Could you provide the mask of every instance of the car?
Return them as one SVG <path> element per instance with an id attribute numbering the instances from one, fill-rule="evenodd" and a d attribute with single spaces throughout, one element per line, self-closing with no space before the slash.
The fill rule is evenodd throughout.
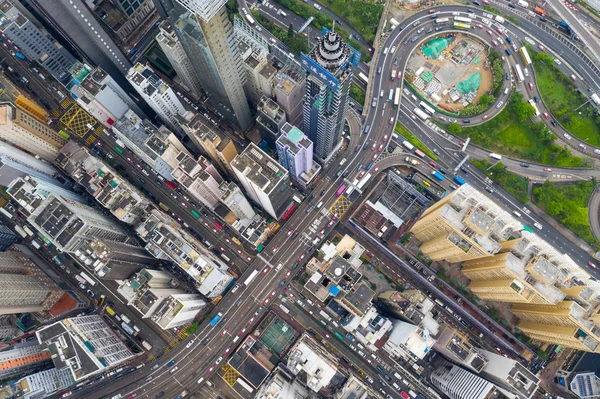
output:
<path id="1" fill-rule="evenodd" d="M 286 235 L 288 237 L 289 237 L 293 234 L 294 230 L 292 229 L 290 229 Z"/>
<path id="2" fill-rule="evenodd" d="M 285 277 L 286 279 L 290 277 L 291 273 L 291 270 L 289 271 L 285 274 Z"/>
<path id="3" fill-rule="evenodd" d="M 534 90 L 534 86 L 532 82 L 528 82 L 528 87 L 529 85 L 530 90 Z"/>
<path id="4" fill-rule="evenodd" d="M 137 393 L 133 392 L 135 393 L 133 393 L 127 397 L 129 398 L 127 399 L 132 399 L 136 397 L 137 397 Z"/>
<path id="5" fill-rule="evenodd" d="M 378 154 L 376 154 L 370 159 L 373 161 L 374 161 L 378 158 Z"/>
<path id="6" fill-rule="evenodd" d="M 175 217 L 178 222 L 182 223 L 183 222 L 181 218 L 178 216 Z"/>
<path id="7" fill-rule="evenodd" d="M 88 289 L 87 291 L 86 289 L 86 293 L 91 297 L 94 297 L 95 295 L 92 291 Z"/>
<path id="8" fill-rule="evenodd" d="M 242 255 L 242 250 L 238 249 L 235 251 L 240 255 Z"/>
<path id="9" fill-rule="evenodd" d="M 272 292 L 269 297 L 272 298 L 276 295 L 276 290 L 272 291 Z"/>
<path id="10" fill-rule="evenodd" d="M 489 117 L 489 115 L 484 115 L 482 118 L 482 120 L 487 120 Z"/>
<path id="11" fill-rule="evenodd" d="M 327 190 L 325 190 L 325 189 L 321 191 L 320 194 L 321 197 L 325 195 Z"/>
<path id="12" fill-rule="evenodd" d="M 526 167 L 527 169 L 530 165 L 530 164 L 523 162 L 521 162 L 520 165 L 522 167 Z"/>
<path id="13" fill-rule="evenodd" d="M 358 178 L 361 178 L 365 175 L 366 171 L 364 170 L 363 170 L 359 173 Z"/>
<path id="14" fill-rule="evenodd" d="M 379 167 L 375 167 L 377 168 L 374 168 L 374 173 L 378 172 L 380 168 Z"/>
<path id="15" fill-rule="evenodd" d="M 249 256 L 247 256 L 246 259 L 247 261 L 251 261 L 253 259 Z"/>
<path id="16" fill-rule="evenodd" d="M 567 140 L 571 140 L 572 138 L 572 136 L 566 133 L 562 136 Z"/>
<path id="17" fill-rule="evenodd" d="M 173 367 L 171 370 L 170 368 L 170 373 L 174 373 L 178 370 L 178 366 Z"/>
<path id="18" fill-rule="evenodd" d="M 374 142 L 371 148 L 372 152 L 373 151 L 377 148 L 377 144 L 375 143 Z"/>
<path id="19" fill-rule="evenodd" d="M 582 143 L 578 144 L 578 148 L 579 146 L 580 148 L 585 150 L 587 148 L 586 145 L 585 145 Z"/>
<path id="20" fill-rule="evenodd" d="M 386 134 L 383 136 L 383 140 L 381 140 L 385 142 L 386 140 L 387 142 L 388 136 L 389 138 L 388 134 Z"/>
<path id="21" fill-rule="evenodd" d="M 132 159 L 128 157 L 127 160 L 129 163 L 133 163 L 133 160 Z"/>
<path id="22" fill-rule="evenodd" d="M 334 220 L 330 220 L 327 225 L 328 228 L 332 227 L 332 226 L 334 222 Z"/>
<path id="23" fill-rule="evenodd" d="M 161 391 L 155 395 L 155 398 L 160 398 L 165 395 L 165 392 L 163 391 Z"/>
<path id="24" fill-rule="evenodd" d="M 223 359 L 222 355 L 221 357 L 218 358 L 215 362 L 216 365 L 220 364 L 220 363 Z"/>
<path id="25" fill-rule="evenodd" d="M 179 203 L 185 208 L 188 208 L 187 204 L 184 202 Z"/>
<path id="26" fill-rule="evenodd" d="M 274 254 L 278 251 L 279 247 L 277 246 L 276 246 L 272 249 L 272 253 Z"/>
<path id="27" fill-rule="evenodd" d="M 330 334 L 325 333 L 325 337 L 329 339 L 332 338 L 328 335 Z"/>
<path id="28" fill-rule="evenodd" d="M 484 27 L 480 24 L 476 24 L 476 27 L 480 29 L 481 29 Z"/>
<path id="29" fill-rule="evenodd" d="M 263 303 L 263 305 L 267 306 L 270 300 L 270 298 L 266 298 Z"/>
<path id="30" fill-rule="evenodd" d="M 228 332 L 228 330 L 226 329 L 224 329 L 221 334 L 222 337 L 226 335 Z"/>
<path id="31" fill-rule="evenodd" d="M 416 120 L 416 116 L 412 113 L 410 113 L 410 117 L 414 120 Z"/>
<path id="32" fill-rule="evenodd" d="M 268 265 L 263 269 L 263 274 L 266 274 L 269 270 L 270 269 Z"/>
<path id="33" fill-rule="evenodd" d="M 223 354 L 226 355 L 230 352 L 231 348 L 232 347 L 227 347 L 225 351 L 224 350 Z"/>
<path id="34" fill-rule="evenodd" d="M 384 146 L 384 144 L 381 144 L 378 149 L 379 153 L 380 152 L 383 150 Z"/>
<path id="35" fill-rule="evenodd" d="M 208 369 L 207 374 L 209 374 L 213 371 L 215 367 L 213 366 L 212 366 Z"/>
<path id="36" fill-rule="evenodd" d="M 255 317 L 253 317 L 250 319 L 249 320 L 247 324 L 250 324 L 254 321 Z"/>
<path id="37" fill-rule="evenodd" d="M 498 42 L 494 39 L 492 39 L 491 42 L 493 45 L 497 47 L 498 46 Z"/>
<path id="38" fill-rule="evenodd" d="M 186 346 L 186 348 L 189 348 L 193 345 L 194 341 L 195 340 L 191 340 Z"/>
<path id="39" fill-rule="evenodd" d="M 538 44 L 538 49 L 542 51 L 545 51 L 545 47 L 544 46 L 540 44 L 539 46 Z"/>
<path id="40" fill-rule="evenodd" d="M 389 125 L 393 125 L 394 121 L 394 117 L 391 117 L 389 121 Z"/>
<path id="41" fill-rule="evenodd" d="M 546 168 L 546 167 L 542 169 L 546 172 L 552 172 L 552 169 L 550 168 Z"/>
<path id="42" fill-rule="evenodd" d="M 590 261 L 589 263 L 588 261 L 588 265 L 594 269 L 597 269 L 597 267 L 594 263 Z"/>
<path id="43" fill-rule="evenodd" d="M 136 167 L 141 170 L 143 169 L 141 165 L 140 164 L 136 164 Z"/>
<path id="44" fill-rule="evenodd" d="M 542 113 L 545 118 L 545 119 L 549 119 L 550 117 L 548 113 L 546 112 L 544 112 Z"/>
<path id="45" fill-rule="evenodd" d="M 431 9 L 427 11 L 429 12 L 427 13 L 432 14 L 436 12 L 436 10 L 435 9 Z"/>
<path id="46" fill-rule="evenodd" d="M 246 328 L 243 328 L 239 333 L 238 335 L 242 335 L 246 332 Z"/>
<path id="47" fill-rule="evenodd" d="M 433 161 L 429 161 L 429 165 L 433 167 L 434 168 L 438 167 L 437 166 L 437 164 Z"/>
<path id="48" fill-rule="evenodd" d="M 298 259 L 299 263 L 300 262 L 305 258 L 306 254 L 304 252 Z"/>
<path id="49" fill-rule="evenodd" d="M 493 32 L 491 30 L 487 29 L 486 31 L 491 37 L 493 34 Z"/>

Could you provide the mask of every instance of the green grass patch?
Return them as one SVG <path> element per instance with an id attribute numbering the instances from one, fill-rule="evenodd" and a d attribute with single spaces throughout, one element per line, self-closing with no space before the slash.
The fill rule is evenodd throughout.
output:
<path id="1" fill-rule="evenodd" d="M 364 106 L 365 100 L 365 91 L 360 88 L 356 83 L 352 83 L 350 89 L 350 97 L 352 98 L 358 103 Z"/>
<path id="2" fill-rule="evenodd" d="M 438 160 L 438 156 L 434 153 L 414 135 L 410 132 L 400 123 L 396 123 L 395 127 L 395 131 L 400 135 L 404 137 L 407 141 L 423 152 L 433 160 Z"/>
<path id="3" fill-rule="evenodd" d="M 293 30 L 288 29 L 287 31 L 276 25 L 257 11 L 253 9 L 252 13 L 257 22 L 269 31 L 281 41 L 289 47 L 292 53 L 298 55 L 302 52 L 307 54 L 309 49 L 306 38 L 302 35 L 297 33 Z"/>
<path id="4" fill-rule="evenodd" d="M 487 122 L 478 126 L 464 127 L 458 136 L 464 138 L 471 137 L 472 143 L 497 153 L 515 158 L 548 165 L 571 167 L 591 167 L 592 159 L 573 156 L 569 148 L 557 146 L 554 142 L 556 138 L 549 130 L 544 122 L 533 123 L 529 120 L 520 120 L 518 111 L 519 105 L 522 101 L 522 95 L 518 93 L 513 93 L 508 105 L 498 115 Z"/>
<path id="5" fill-rule="evenodd" d="M 539 52 L 535 55 L 533 63 L 535 71 L 538 88 L 543 99 L 551 114 L 574 136 L 595 146 L 600 146 L 600 117 L 595 107 L 588 104 L 574 111 L 588 100 L 585 95 L 579 92 L 573 82 L 554 65 L 553 59 L 543 52 Z"/>
<path id="6" fill-rule="evenodd" d="M 518 200 L 523 203 L 529 202 L 528 189 L 528 179 L 524 177 L 519 176 L 508 171 L 502 162 L 497 162 L 491 169 L 487 159 L 481 161 L 475 160 L 472 161 L 473 164 L 504 189 Z"/>
<path id="7" fill-rule="evenodd" d="M 533 202 L 550 215 L 554 217 L 577 235 L 589 243 L 598 247 L 598 241 L 594 238 L 589 224 L 588 213 L 588 201 L 597 184 L 597 181 L 588 181 L 567 185 L 557 185 L 547 180 L 543 185 L 534 188 L 533 193 Z"/>
<path id="8" fill-rule="evenodd" d="M 333 12 L 349 23 L 366 41 L 373 42 L 384 6 L 385 1 L 366 2 L 355 0 L 325 0 L 323 4 Z M 319 29 L 325 26 L 331 29 L 333 20 L 313 7 L 312 2 L 308 4 L 298 0 L 278 0 L 280 4 L 306 19 L 313 15 L 314 18 L 313 25 Z M 341 33 L 339 28 L 343 29 L 338 25 L 335 30 Z M 348 35 L 346 32 L 343 39 L 348 39 Z"/>

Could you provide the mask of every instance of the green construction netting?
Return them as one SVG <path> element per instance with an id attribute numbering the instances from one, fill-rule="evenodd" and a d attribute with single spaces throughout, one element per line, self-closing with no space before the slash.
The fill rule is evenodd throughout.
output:
<path id="1" fill-rule="evenodd" d="M 430 40 L 425 43 L 421 48 L 421 50 L 428 59 L 437 59 L 444 50 L 455 40 L 454 36 L 448 36 L 446 37 L 438 37 Z"/>
<path id="2" fill-rule="evenodd" d="M 425 71 L 421 73 L 420 77 L 423 81 L 427 83 L 431 82 L 434 78 L 434 74 L 430 71 Z"/>
<path id="3" fill-rule="evenodd" d="M 468 93 L 469 92 L 478 90 L 481 83 L 481 74 L 478 72 L 473 73 L 468 79 L 461 81 L 456 85 L 456 89 L 462 94 Z"/>
<path id="4" fill-rule="evenodd" d="M 474 59 L 472 63 L 475 65 L 479 63 L 479 62 L 482 60 L 478 57 Z"/>

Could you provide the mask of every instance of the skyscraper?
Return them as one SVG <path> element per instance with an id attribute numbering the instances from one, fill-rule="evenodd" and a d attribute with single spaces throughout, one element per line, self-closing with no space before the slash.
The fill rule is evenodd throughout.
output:
<path id="1" fill-rule="evenodd" d="M 358 53 L 344 42 L 343 38 L 337 32 L 324 30 L 324 35 L 319 39 L 318 44 L 306 55 L 301 53 L 301 63 L 307 72 L 306 87 L 303 112 L 304 126 L 304 131 L 314 144 L 314 155 L 321 163 L 327 163 L 336 152 L 340 145 L 349 100 L 348 96 L 353 75 L 351 65 L 357 65 Z"/>
<path id="2" fill-rule="evenodd" d="M 247 195 L 258 204 L 270 215 L 276 219 L 281 218 L 291 203 L 293 193 L 290 187 L 289 172 L 254 144 L 250 143 L 243 152 L 234 159 L 231 166 L 239 182 L 244 188 Z"/>
<path id="3" fill-rule="evenodd" d="M 281 134 L 277 140 L 276 145 L 279 163 L 290 172 L 291 177 L 304 187 L 308 185 L 320 170 L 320 166 L 313 161 L 313 143 L 298 128 L 285 122 L 281 130 Z"/>
<path id="4" fill-rule="evenodd" d="M 63 82 L 70 77 L 68 70 L 75 61 L 75 58 L 69 53 L 67 49 L 59 45 L 56 41 L 48 32 L 40 30 L 33 21 L 29 19 L 27 14 L 20 11 L 18 1 L 13 6 L 13 1 L 7 0 L 0 0 L 0 7 L 1 18 L 0 27 L 0 31 L 5 34 L 7 38 L 13 41 L 28 58 L 37 62 L 55 78 Z"/>
<path id="5" fill-rule="evenodd" d="M 444 364 L 435 369 L 430 376 L 430 380 L 433 385 L 451 399 L 483 399 L 487 398 L 500 399 L 508 399 L 508 397 L 492 383 L 468 371 L 450 363 L 444 362 Z"/>
<path id="6" fill-rule="evenodd" d="M 224 113 L 225 117 L 245 131 L 253 124 L 251 114 L 241 78 L 242 70 L 242 61 L 235 44 L 232 25 L 228 18 L 225 6 L 227 0 L 155 0 L 158 9 L 164 16 L 168 16 L 181 43 L 194 68 L 202 86 L 210 97 L 214 106 L 231 110 Z"/>
<path id="7" fill-rule="evenodd" d="M 184 115 L 187 111 L 173 89 L 157 76 L 150 67 L 138 63 L 128 71 L 127 77 L 134 88 L 170 129 L 177 131 L 181 131 L 176 119 L 177 115 Z"/>
<path id="8" fill-rule="evenodd" d="M 173 29 L 169 20 L 164 20 L 159 26 L 160 31 L 156 38 L 157 42 L 178 76 L 181 80 L 183 86 L 189 90 L 194 97 L 199 98 L 202 92 L 201 85 L 191 62 Z"/>

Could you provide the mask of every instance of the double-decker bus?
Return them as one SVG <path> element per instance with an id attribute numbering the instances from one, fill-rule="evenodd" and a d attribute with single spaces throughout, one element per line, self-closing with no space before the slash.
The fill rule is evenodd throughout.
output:
<path id="1" fill-rule="evenodd" d="M 421 119 L 424 121 L 426 121 L 429 117 L 429 115 L 424 112 L 420 109 L 419 108 L 415 108 L 413 111 L 415 115 L 416 115 Z"/>
<path id="2" fill-rule="evenodd" d="M 401 93 L 400 88 L 396 88 L 394 102 L 394 106 L 399 106 L 400 99 Z"/>
<path id="3" fill-rule="evenodd" d="M 124 153 L 123 148 L 122 150 L 119 146 L 115 146 L 115 151 L 120 154 L 123 155 Z"/>
<path id="4" fill-rule="evenodd" d="M 456 28 L 460 29 L 469 30 L 471 29 L 471 25 L 466 23 L 460 22 L 454 22 L 453 25 Z"/>
<path id="5" fill-rule="evenodd" d="M 335 193 L 336 197 L 338 197 L 346 190 L 347 186 L 346 184 L 342 184 Z"/>
<path id="6" fill-rule="evenodd" d="M 0 212 L 6 217 L 11 220 L 14 219 L 14 215 L 12 214 L 4 208 L 0 208 Z"/>
<path id="7" fill-rule="evenodd" d="M 244 282 L 245 287 L 246 286 L 249 286 L 255 278 L 259 273 L 259 270 L 257 269 L 256 268 Z"/>
<path id="8" fill-rule="evenodd" d="M 92 286 L 96 285 L 96 281 L 95 281 L 88 275 L 84 272 L 81 272 L 80 274 L 83 279 L 85 280 Z"/>
<path id="9" fill-rule="evenodd" d="M 356 187 L 360 190 L 361 189 L 362 189 L 372 176 L 372 174 L 368 173 L 360 180 L 360 181 Z"/>
<path id="10" fill-rule="evenodd" d="M 362 72 L 361 71 L 358 75 L 359 79 L 365 83 L 366 84 L 368 84 L 369 81 L 367 76 Z"/>
<path id="11" fill-rule="evenodd" d="M 429 114 L 432 115 L 436 112 L 435 111 L 433 108 L 423 101 L 421 101 L 419 105 L 420 105 L 421 108 Z"/>
<path id="12" fill-rule="evenodd" d="M 524 46 L 520 48 L 519 51 L 520 52 L 525 66 L 529 66 L 531 63 L 531 59 L 528 53 L 526 48 Z"/>

